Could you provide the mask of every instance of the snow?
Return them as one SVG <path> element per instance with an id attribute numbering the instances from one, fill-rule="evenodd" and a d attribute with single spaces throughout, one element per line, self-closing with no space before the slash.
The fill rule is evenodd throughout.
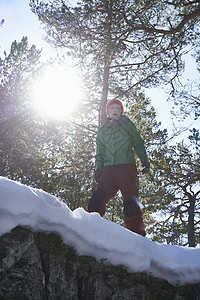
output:
<path id="1" fill-rule="evenodd" d="M 178 283 L 181 284 L 190 283 L 194 284 L 200 282 L 200 248 L 191 248 L 161 244 L 153 242 L 124 228 L 117 224 L 102 218 L 98 213 L 88 213 L 82 208 L 71 211 L 67 205 L 61 202 L 55 197 L 41 190 L 29 187 L 0 176 L 0 236 L 9 232 L 18 225 L 25 226 L 36 232 L 55 233 L 61 237 L 65 243 L 74 247 L 80 255 L 94 256 L 97 260 L 104 259 L 113 265 L 122 265 L 130 272 L 144 272 L 165 280 L 174 285 Z"/>

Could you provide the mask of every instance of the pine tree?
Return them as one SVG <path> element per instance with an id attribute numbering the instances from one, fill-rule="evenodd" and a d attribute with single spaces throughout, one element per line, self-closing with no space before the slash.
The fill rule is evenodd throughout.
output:
<path id="1" fill-rule="evenodd" d="M 33 76 L 40 68 L 38 61 L 40 56 L 40 52 L 35 46 L 29 47 L 27 38 L 24 37 L 18 44 L 15 40 L 11 45 L 11 49 L 9 54 L 4 53 L 5 58 L 0 60 L 0 71 L 2 79 L 0 85 L 0 98 L 1 114 L 0 123 L 1 121 L 0 142 L 1 146 L 0 161 L 1 175 L 14 179 L 18 179 L 23 182 L 34 184 L 33 177 L 37 178 L 39 174 L 41 165 L 45 162 L 38 147 L 40 136 L 38 135 L 40 124 L 36 124 L 33 115 L 30 98 L 29 89 Z M 30 170 L 32 170 L 32 176 L 27 175 L 31 173 Z M 32 163 L 35 157 L 35 164 Z"/>
<path id="2" fill-rule="evenodd" d="M 200 15 L 199 1 L 186 2 L 186 1 L 165 2 L 161 1 L 138 1 L 110 0 L 102 1 L 84 0 L 77 3 L 74 7 L 69 5 L 67 1 L 61 0 L 42 2 L 31 0 L 30 5 L 33 12 L 36 13 L 39 19 L 45 27 L 47 34 L 47 40 L 57 47 L 63 47 L 79 60 L 87 71 L 91 82 L 93 82 L 93 87 L 90 100 L 94 103 L 98 102 L 100 106 L 101 116 L 101 122 L 105 117 L 105 108 L 107 101 L 107 96 L 111 97 L 124 94 L 137 85 L 148 86 L 159 84 L 161 82 L 173 84 L 174 79 L 180 74 L 184 66 L 181 58 L 186 46 L 190 41 L 191 34 Z M 94 86 L 99 86 L 94 95 Z"/>
<path id="3" fill-rule="evenodd" d="M 169 243 L 174 243 L 187 244 L 193 247 L 199 242 L 200 222 L 198 215 L 199 215 L 199 205 L 200 197 L 199 199 L 200 192 L 199 188 L 200 172 L 199 166 L 200 160 L 199 151 L 197 151 L 180 141 L 176 146 L 171 146 L 167 145 L 159 147 L 153 154 L 155 157 L 153 162 L 155 170 L 154 177 L 155 182 L 158 187 L 162 184 L 166 191 L 163 196 L 162 201 L 158 205 L 158 209 L 165 214 L 164 221 L 158 221 L 157 226 L 151 229 L 154 233 L 154 238 L 160 241 L 166 241 Z"/>

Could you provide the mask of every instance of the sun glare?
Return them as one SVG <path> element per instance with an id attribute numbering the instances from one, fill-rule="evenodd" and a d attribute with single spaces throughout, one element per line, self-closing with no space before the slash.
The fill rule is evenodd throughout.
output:
<path id="1" fill-rule="evenodd" d="M 42 114 L 48 117 L 58 119 L 63 119 L 73 112 L 77 109 L 81 99 L 82 93 L 81 85 L 81 81 L 76 72 L 72 68 L 67 70 L 57 69 L 50 69 L 44 73 L 41 77 L 37 79 L 37 82 L 34 87 L 34 101 L 36 109 Z"/>

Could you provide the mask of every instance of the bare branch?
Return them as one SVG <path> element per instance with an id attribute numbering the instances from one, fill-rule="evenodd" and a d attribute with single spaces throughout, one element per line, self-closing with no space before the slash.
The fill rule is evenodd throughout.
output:
<path id="1" fill-rule="evenodd" d="M 120 97 L 125 94 L 131 90 L 135 87 L 151 79 L 152 79 L 152 77 L 156 75 L 160 72 L 166 68 L 166 66 L 162 66 L 162 67 L 146 77 L 139 81 L 134 84 L 125 91 L 122 93 L 116 96 L 116 98 Z M 173 58 L 168 65 L 169 66 L 174 60 L 174 58 Z"/>
<path id="2" fill-rule="evenodd" d="M 161 51 L 156 53 L 155 53 L 146 58 L 143 62 L 139 62 L 126 64 L 122 64 L 110 66 L 110 70 L 112 68 L 122 67 L 133 66 L 138 66 L 143 65 L 149 61 L 147 60 L 149 60 L 154 57 L 155 57 L 163 52 Z"/>
<path id="3" fill-rule="evenodd" d="M 175 34 L 176 33 L 181 31 L 184 26 L 188 21 L 193 19 L 196 17 L 200 16 L 200 8 L 197 9 L 187 15 L 185 15 L 180 23 L 174 28 L 170 28 L 169 30 L 163 29 L 158 29 L 154 27 L 148 27 L 144 25 L 140 25 L 136 26 L 132 25 L 131 23 L 123 13 L 123 16 L 128 25 L 131 26 L 131 31 L 143 31 L 149 33 L 161 33 L 167 35 Z"/>

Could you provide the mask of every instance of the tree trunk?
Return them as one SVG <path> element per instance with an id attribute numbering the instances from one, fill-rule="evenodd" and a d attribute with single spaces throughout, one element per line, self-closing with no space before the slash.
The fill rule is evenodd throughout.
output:
<path id="1" fill-rule="evenodd" d="M 100 126 L 105 119 L 106 117 L 106 108 L 107 100 L 109 85 L 109 71 L 110 67 L 111 66 L 107 65 L 107 60 L 106 60 L 104 69 L 103 78 L 103 87 L 101 100 L 100 109 Z"/>
<path id="2" fill-rule="evenodd" d="M 104 51 L 105 49 L 104 56 L 104 63 L 103 82 L 103 87 L 100 108 L 100 126 L 106 117 L 106 107 L 108 94 L 109 86 L 109 74 L 111 62 L 111 54 L 112 42 L 111 30 L 112 18 L 113 10 L 112 5 L 113 7 L 113 2 L 114 1 L 110 0 L 105 2 L 105 7 L 107 11 L 106 25 L 104 35 L 105 33 L 105 38 Z"/>
<path id="3" fill-rule="evenodd" d="M 193 196 L 191 195 L 189 195 L 190 207 L 189 205 L 188 214 L 189 212 L 188 221 L 188 237 L 189 247 L 195 247 L 196 243 L 195 241 L 195 237 L 194 220 L 194 214 L 195 204 L 195 200 Z"/>

